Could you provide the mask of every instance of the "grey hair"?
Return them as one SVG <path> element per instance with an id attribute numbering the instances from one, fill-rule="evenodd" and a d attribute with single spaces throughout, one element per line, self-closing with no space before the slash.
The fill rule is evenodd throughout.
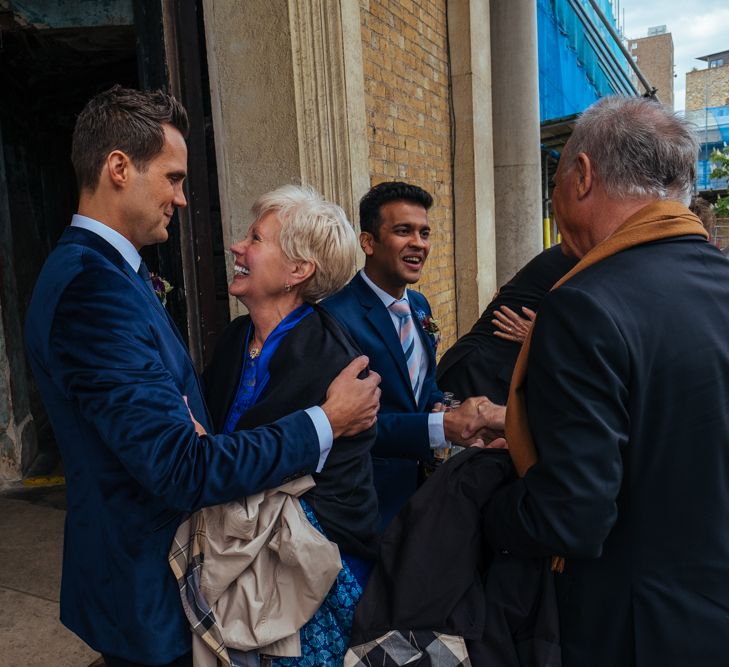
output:
<path id="1" fill-rule="evenodd" d="M 309 186 L 284 185 L 259 197 L 251 208 L 255 219 L 259 220 L 269 213 L 275 213 L 281 223 L 280 244 L 284 255 L 292 262 L 312 262 L 315 267 L 314 275 L 303 285 L 302 298 L 308 302 L 316 302 L 343 288 L 351 278 L 355 269 L 357 242 L 355 233 L 342 208 L 336 204 L 326 201 L 316 190 Z"/>
<path id="2" fill-rule="evenodd" d="M 660 199 L 680 200 L 688 206 L 694 184 L 699 145 L 693 126 L 684 119 L 677 116 L 654 99 L 611 96 L 601 99 L 586 110 L 577 121 L 572 135 L 560 158 L 565 161 L 565 168 L 571 167 L 578 153 L 588 154 L 598 179 L 610 197 L 621 199 L 650 197 Z"/>

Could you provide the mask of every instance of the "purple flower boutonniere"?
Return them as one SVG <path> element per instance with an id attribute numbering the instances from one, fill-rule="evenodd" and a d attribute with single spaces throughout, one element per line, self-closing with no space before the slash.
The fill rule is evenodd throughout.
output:
<path id="1" fill-rule="evenodd" d="M 440 329 L 436 319 L 428 315 L 423 310 L 417 310 L 416 313 L 419 321 L 423 329 L 427 335 L 434 349 L 436 350 L 441 338 Z"/>
<path id="2" fill-rule="evenodd" d="M 166 306 L 167 296 L 174 288 L 165 278 L 157 274 L 150 272 L 150 279 L 155 293 L 159 299 L 163 307 Z"/>

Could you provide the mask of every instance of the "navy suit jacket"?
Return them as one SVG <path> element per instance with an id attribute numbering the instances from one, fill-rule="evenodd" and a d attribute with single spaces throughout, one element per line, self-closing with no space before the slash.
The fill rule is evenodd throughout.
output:
<path id="1" fill-rule="evenodd" d="M 529 556 L 566 555 L 566 573 L 556 576 L 564 667 L 629 667 L 718 666 L 727 664 L 729 649 L 729 349 L 729 261 L 714 247 L 698 237 L 684 237 L 632 247 L 583 270 L 544 298 L 535 324 L 529 357 L 526 393 L 529 424 L 540 459 L 523 477 L 496 494 L 486 513 L 487 533 L 494 547 Z"/>
<path id="2" fill-rule="evenodd" d="M 426 298 L 417 291 L 407 290 L 417 332 L 421 337 L 428 360 L 428 368 L 419 400 L 415 400 L 400 340 L 389 313 L 382 302 L 358 274 L 340 291 L 320 304 L 333 315 L 350 334 L 364 354 L 369 357 L 370 367 L 382 376 L 380 388 L 382 392 L 376 443 L 372 450 L 375 486 L 377 491 L 381 518 L 381 528 L 385 527 L 417 488 L 417 462 L 431 459 L 428 426 L 428 415 L 434 403 L 443 398 L 435 383 L 435 346 L 420 324 L 419 312 L 431 317 L 431 310 Z"/>
<path id="3" fill-rule="evenodd" d="M 310 417 L 300 411 L 269 426 L 225 436 L 197 436 L 182 398 L 186 394 L 191 410 L 207 430 L 210 426 L 198 379 L 182 339 L 156 297 L 113 247 L 91 231 L 69 227 L 44 265 L 32 296 L 25 327 L 27 352 L 64 461 L 68 497 L 61 597 L 61 621 L 96 650 L 135 662 L 157 664 L 169 662 L 190 650 L 191 640 L 176 581 L 168 565 L 168 551 L 182 514 L 277 486 L 285 480 L 315 470 L 319 456 L 318 438 Z"/>

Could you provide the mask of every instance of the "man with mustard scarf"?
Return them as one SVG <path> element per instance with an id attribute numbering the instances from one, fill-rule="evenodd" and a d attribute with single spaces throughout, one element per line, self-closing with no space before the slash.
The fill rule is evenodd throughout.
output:
<path id="1" fill-rule="evenodd" d="M 689 126 L 657 103 L 643 98 L 604 98 L 584 112 L 564 150 L 554 180 L 553 206 L 564 248 L 581 260 L 545 298 L 516 365 L 506 412 L 506 437 L 519 479 L 496 494 L 484 517 L 492 547 L 520 556 L 554 557 L 564 667 L 713 666 L 729 665 L 729 262 L 707 239 L 698 219 L 685 206 L 693 187 L 698 144 Z M 499 428 L 503 413 L 484 403 L 482 425 Z"/>

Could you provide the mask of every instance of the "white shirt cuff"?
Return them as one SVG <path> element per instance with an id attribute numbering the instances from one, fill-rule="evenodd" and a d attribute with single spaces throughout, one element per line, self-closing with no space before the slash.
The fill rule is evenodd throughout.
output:
<path id="1" fill-rule="evenodd" d="M 444 429 L 444 412 L 434 412 L 428 414 L 428 426 L 430 449 L 440 449 L 449 446 L 449 443 L 446 441 Z"/>
<path id="2" fill-rule="evenodd" d="M 321 407 L 314 406 L 305 410 L 305 411 L 312 421 L 317 433 L 319 443 L 320 453 L 319 461 L 316 470 L 317 473 L 323 469 L 328 455 L 332 447 L 333 441 L 333 432 L 327 416 Z"/>

